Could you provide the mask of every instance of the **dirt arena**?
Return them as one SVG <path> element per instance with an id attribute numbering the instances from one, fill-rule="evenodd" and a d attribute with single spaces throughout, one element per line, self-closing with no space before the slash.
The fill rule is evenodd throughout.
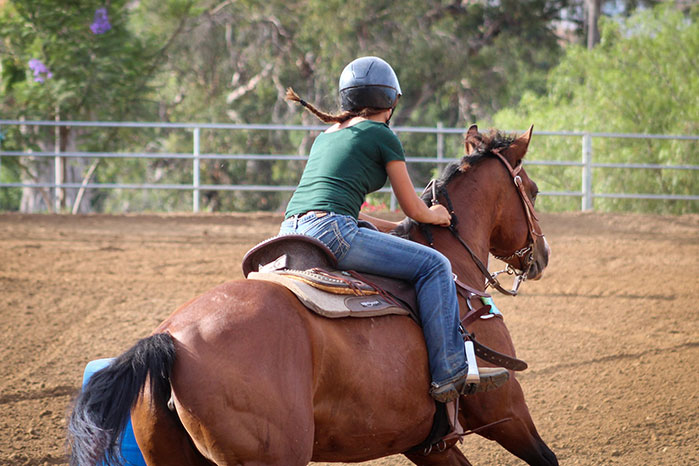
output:
<path id="1" fill-rule="evenodd" d="M 502 310 L 519 354 L 531 367 L 519 376 L 539 432 L 564 465 L 699 465 L 699 215 L 678 217 L 572 213 L 542 215 L 542 223 L 554 253 L 543 280 L 525 283 L 520 297 L 495 296 L 497 306 Z M 2 214 L 0 222 L 0 465 L 66 465 L 64 438 L 66 414 L 88 360 L 117 355 L 144 336 L 180 304 L 223 281 L 241 277 L 240 263 L 245 250 L 276 232 L 280 217 L 272 214 L 89 216 L 63 216 Z M 496 444 L 474 435 L 467 437 L 461 447 L 474 465 L 517 465 L 522 463 Z M 400 456 L 364 463 L 378 465 L 410 464 Z"/>

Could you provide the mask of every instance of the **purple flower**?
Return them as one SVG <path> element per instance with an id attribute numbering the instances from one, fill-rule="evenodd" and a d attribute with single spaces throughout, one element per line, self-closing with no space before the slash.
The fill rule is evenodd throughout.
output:
<path id="1" fill-rule="evenodd" d="M 95 12 L 93 23 L 89 26 L 92 32 L 97 35 L 105 33 L 112 28 L 108 18 L 106 6 L 101 8 L 98 8 Z"/>
<path id="2" fill-rule="evenodd" d="M 49 79 L 53 76 L 51 72 L 48 68 L 44 63 L 37 59 L 31 59 L 28 63 L 29 68 L 33 71 L 34 81 L 42 83 L 46 80 L 44 78 Z"/>

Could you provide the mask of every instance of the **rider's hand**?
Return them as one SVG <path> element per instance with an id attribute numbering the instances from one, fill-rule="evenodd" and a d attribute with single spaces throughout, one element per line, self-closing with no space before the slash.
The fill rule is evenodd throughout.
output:
<path id="1" fill-rule="evenodd" d="M 438 204 L 432 206 L 429 208 L 431 212 L 432 216 L 432 220 L 430 223 L 441 226 L 446 227 L 450 226 L 451 222 L 451 216 L 447 209 L 442 205 Z"/>

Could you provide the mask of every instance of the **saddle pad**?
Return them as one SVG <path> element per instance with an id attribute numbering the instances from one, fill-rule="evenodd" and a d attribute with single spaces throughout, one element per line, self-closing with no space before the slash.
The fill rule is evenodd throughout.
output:
<path id="1" fill-rule="evenodd" d="M 257 272 L 249 272 L 248 279 L 267 281 L 279 284 L 292 291 L 304 305 L 316 313 L 325 317 L 333 318 L 350 317 L 373 317 L 385 315 L 410 315 L 407 309 L 397 306 L 377 294 L 365 296 L 335 294 L 326 292 L 312 286 L 305 282 L 290 275 L 282 275 L 277 273 Z"/>

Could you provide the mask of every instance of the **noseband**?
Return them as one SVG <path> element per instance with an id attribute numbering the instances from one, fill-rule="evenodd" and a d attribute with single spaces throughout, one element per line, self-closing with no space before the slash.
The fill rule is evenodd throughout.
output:
<path id="1" fill-rule="evenodd" d="M 452 217 L 451 225 L 448 227 L 450 231 L 468 252 L 479 269 L 486 279 L 486 287 L 491 286 L 504 294 L 513 296 L 517 295 L 519 287 L 526 277 L 534 263 L 535 251 L 536 246 L 535 237 L 543 237 L 532 203 L 526 194 L 521 177 L 519 174 L 522 169 L 521 161 L 513 168 L 507 159 L 500 153 L 500 149 L 493 149 L 492 152 L 507 168 L 521 199 L 528 225 L 528 244 L 524 247 L 507 256 L 493 255 L 498 259 L 506 262 L 517 257 L 522 265 L 522 269 L 516 269 L 508 263 L 505 269 L 491 274 L 483 263 L 468 245 L 458 232 L 457 222 L 452 203 L 445 185 L 440 191 L 446 201 L 448 209 Z M 503 287 L 497 278 L 501 273 L 514 274 L 515 278 L 512 289 L 508 290 Z M 434 206 L 439 203 L 437 193 L 436 183 L 433 179 L 425 190 L 431 189 L 432 197 L 431 202 Z M 429 237 L 430 244 L 433 241 Z"/>

